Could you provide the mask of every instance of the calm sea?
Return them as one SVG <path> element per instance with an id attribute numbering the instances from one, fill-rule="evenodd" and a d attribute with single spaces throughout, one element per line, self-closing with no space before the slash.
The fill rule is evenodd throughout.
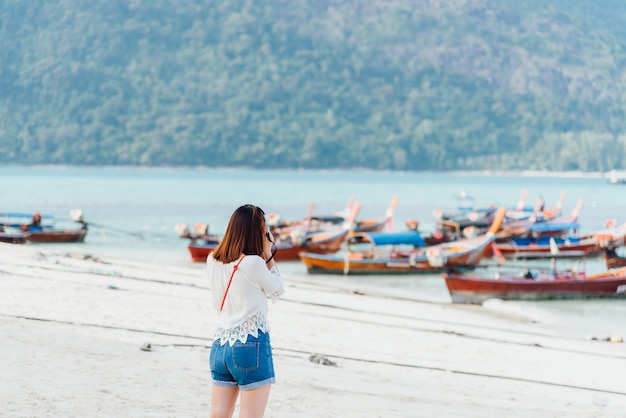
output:
<path id="1" fill-rule="evenodd" d="M 526 204 L 533 206 L 541 196 L 549 207 L 556 205 L 562 192 L 567 192 L 563 213 L 570 214 L 579 199 L 585 199 L 579 218 L 582 233 L 602 229 L 609 218 L 626 223 L 626 185 L 613 185 L 601 175 L 509 174 L 416 173 L 357 171 L 303 171 L 228 169 L 173 169 L 38 167 L 12 167 L 0 167 L 0 212 L 38 212 L 53 215 L 58 226 L 72 225 L 69 213 L 72 209 L 80 209 L 91 226 L 85 242 L 81 244 L 33 244 L 56 250 L 164 263 L 192 265 L 202 269 L 201 263 L 191 263 L 186 247 L 188 242 L 178 237 L 174 227 L 181 222 L 191 226 L 197 223 L 207 223 L 214 234 L 223 232 L 231 212 L 241 204 L 252 203 L 287 220 L 305 218 L 310 205 L 314 204 L 314 215 L 332 214 L 344 208 L 352 197 L 362 204 L 359 219 L 384 215 L 394 196 L 400 197 L 394 218 L 394 230 L 404 230 L 407 219 L 419 220 L 422 232 L 429 232 L 434 226 L 433 210 L 454 211 L 460 203 L 459 195 L 462 190 L 472 198 L 477 207 L 491 205 L 515 206 L 523 190 L 527 191 Z M 511 302 L 494 304 L 488 308 L 528 315 L 548 326 L 553 324 L 576 336 L 592 335 L 601 338 L 612 335 L 626 336 L 626 300 Z M 308 275 L 300 262 L 281 263 L 281 269 L 288 279 L 319 282 L 331 286 L 352 287 L 440 303 L 449 303 L 449 297 L 442 278 L 438 275 L 406 277 L 353 277 Z M 601 259 L 588 259 L 585 264 L 588 271 L 596 272 L 605 268 Z M 563 261 L 564 268 L 571 265 Z"/>

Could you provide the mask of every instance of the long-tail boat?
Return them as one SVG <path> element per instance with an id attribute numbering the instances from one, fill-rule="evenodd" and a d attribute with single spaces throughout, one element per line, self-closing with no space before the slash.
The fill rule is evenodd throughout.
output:
<path id="1" fill-rule="evenodd" d="M 523 238 L 513 238 L 503 241 L 496 240 L 495 247 L 496 251 L 506 258 L 531 259 L 548 258 L 576 258 L 601 255 L 605 248 L 615 247 L 623 245 L 626 235 L 626 224 L 584 235 L 570 235 L 558 237 L 546 236 Z M 578 227 L 578 223 L 571 223 L 569 227 L 573 230 Z"/>
<path id="2" fill-rule="evenodd" d="M 307 251 L 320 254 L 333 253 L 338 251 L 345 240 L 349 233 L 349 229 L 343 229 L 330 232 L 324 231 L 307 234 L 302 242 L 294 241 L 278 243 L 276 246 L 275 260 L 280 261 L 289 261 L 298 260 L 298 254 L 303 251 Z M 199 238 L 188 243 L 188 248 L 192 261 L 197 262 L 205 262 L 208 255 L 217 247 L 219 240 L 203 238 Z"/>
<path id="3" fill-rule="evenodd" d="M 494 245 L 496 249 L 495 251 L 507 258 L 528 259 L 536 259 L 557 257 L 560 258 L 578 258 L 588 256 L 601 255 L 602 249 L 593 235 L 581 237 L 574 236 L 566 237 L 516 238 L 501 242 L 496 241 Z"/>
<path id="4" fill-rule="evenodd" d="M 544 208 L 544 199 L 540 197 L 534 207 L 525 205 L 527 193 L 526 189 L 522 191 L 521 195 L 516 205 L 507 209 L 507 215 L 498 234 L 499 237 L 523 236 L 528 235 L 529 229 L 538 222 L 543 222 L 551 220 L 561 215 L 561 211 L 566 194 L 562 192 L 559 200 L 553 208 Z M 492 223 L 497 210 L 497 206 L 488 206 L 474 209 L 473 204 L 460 206 L 458 212 L 451 214 L 445 214 L 440 210 L 434 210 L 436 221 L 436 230 L 434 234 L 445 235 L 454 231 L 449 227 L 454 224 L 464 234 L 482 234 L 486 232 Z M 557 227 L 553 226 L 549 230 L 553 230 Z"/>
<path id="5" fill-rule="evenodd" d="M 488 299 L 517 300 L 572 299 L 597 298 L 615 298 L 626 297 L 626 268 L 622 268 L 592 275 L 570 270 L 550 270 L 535 272 L 526 270 L 518 274 L 505 274 L 497 273 L 492 277 L 477 276 L 458 272 L 448 272 L 443 275 L 453 303 L 461 303 L 480 304 Z"/>
<path id="6" fill-rule="evenodd" d="M 303 251 L 319 254 L 335 253 L 339 250 L 353 228 L 353 223 L 360 209 L 360 204 L 356 203 L 353 208 L 353 212 L 347 222 L 341 226 L 333 229 L 316 231 L 308 231 L 304 229 L 292 229 L 289 234 L 281 235 L 273 235 L 276 247 L 275 260 L 280 261 L 293 261 L 299 259 L 299 253 Z M 177 226 L 180 238 L 188 238 L 192 240 L 187 247 L 193 262 L 204 262 L 209 254 L 215 249 L 221 239 L 214 235 L 209 235 L 206 230 L 202 231 L 199 224 L 195 229 L 200 232 L 195 235 L 190 234 L 186 226 L 181 224 Z"/>
<path id="7" fill-rule="evenodd" d="M 514 220 L 504 223 L 498 234 L 499 239 L 514 238 L 533 238 L 548 237 L 552 236 L 556 237 L 566 235 L 570 230 L 579 228 L 578 221 L 578 217 L 584 201 L 580 199 L 570 215 L 558 217 L 550 217 L 545 214 L 553 214 L 555 211 L 543 211 L 543 200 L 540 198 L 538 204 L 534 211 L 533 215 L 527 218 L 518 220 Z"/>
<path id="8" fill-rule="evenodd" d="M 450 242 L 407 250 L 397 248 L 398 245 L 407 243 L 397 239 L 392 241 L 391 234 L 385 242 L 385 235 L 377 236 L 370 233 L 361 238 L 363 242 L 369 242 L 371 246 L 364 248 L 355 248 L 353 238 L 349 241 L 348 250 L 345 254 L 315 254 L 308 252 L 300 253 L 300 258 L 306 266 L 309 273 L 338 274 L 351 274 L 355 275 L 372 274 L 412 274 L 440 272 L 451 266 L 470 269 L 475 267 L 487 254 L 491 254 L 489 247 L 495 239 L 495 233 L 499 228 L 506 213 L 506 208 L 500 208 L 488 232 L 480 237 L 462 239 Z M 417 235 L 417 231 L 408 231 Z"/>
<path id="9" fill-rule="evenodd" d="M 18 213 L 14 212 L 0 213 L 0 223 L 4 229 L 4 233 L 26 233 L 24 240 L 39 243 L 68 243 L 83 242 L 88 232 L 88 223 L 84 221 L 82 211 L 74 209 L 70 212 L 74 221 L 81 225 L 77 228 L 60 228 L 54 225 L 54 217 L 51 215 L 43 215 L 39 213 Z"/>
<path id="10" fill-rule="evenodd" d="M 393 216 L 398 203 L 398 197 L 394 196 L 390 205 L 384 214 L 380 216 L 363 219 L 351 220 L 352 215 L 357 206 L 360 208 L 360 204 L 354 201 L 353 195 L 347 205 L 343 210 L 332 215 L 313 215 L 315 204 L 310 204 L 307 215 L 303 220 L 285 222 L 280 220 L 280 216 L 276 214 L 272 214 L 268 215 L 268 224 L 273 235 L 279 237 L 284 237 L 289 235 L 296 231 L 300 234 L 303 230 L 307 232 L 327 230 L 336 230 L 348 222 L 352 223 L 352 231 L 356 233 L 363 232 L 373 232 L 382 231 L 386 226 L 390 231 L 393 221 Z"/>

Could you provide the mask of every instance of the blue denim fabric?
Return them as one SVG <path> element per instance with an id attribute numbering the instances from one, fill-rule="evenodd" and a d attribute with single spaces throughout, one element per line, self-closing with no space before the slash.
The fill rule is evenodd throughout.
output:
<path id="1" fill-rule="evenodd" d="M 210 354 L 210 366 L 213 384 L 217 386 L 230 387 L 238 386 L 243 390 L 251 390 L 268 384 L 275 383 L 275 376 L 269 334 L 258 331 L 258 338 L 248 334 L 246 344 L 238 341 L 232 346 L 227 343 L 221 346 L 219 339 L 213 342 Z"/>

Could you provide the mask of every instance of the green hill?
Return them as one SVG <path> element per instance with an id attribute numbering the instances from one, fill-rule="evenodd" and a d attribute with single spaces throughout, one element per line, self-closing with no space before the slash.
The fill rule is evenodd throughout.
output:
<path id="1" fill-rule="evenodd" d="M 0 11 L 0 163 L 186 165 L 314 168 L 431 169 L 541 169 L 594 171 L 625 167 L 626 143 L 626 27 L 626 5 L 616 0 L 525 1 L 501 0 L 350 0 L 269 0 L 264 2 L 185 0 L 58 0 L 3 0 Z"/>

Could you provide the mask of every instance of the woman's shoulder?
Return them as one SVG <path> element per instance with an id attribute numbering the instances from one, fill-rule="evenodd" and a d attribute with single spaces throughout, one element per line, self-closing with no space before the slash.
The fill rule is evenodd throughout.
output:
<path id="1" fill-rule="evenodd" d="M 209 265 L 220 265 L 224 266 L 232 264 L 238 264 L 243 267 L 253 268 L 259 265 L 265 267 L 265 260 L 261 257 L 257 255 L 246 255 L 242 258 L 235 260 L 230 263 L 224 263 L 215 259 L 212 254 L 209 254 L 206 263 Z"/>
<path id="2" fill-rule="evenodd" d="M 207 267 L 211 267 L 215 268 L 222 267 L 226 266 L 226 264 L 220 261 L 215 259 L 211 253 L 207 256 L 206 263 Z"/>
<path id="3" fill-rule="evenodd" d="M 265 267 L 265 260 L 261 257 L 258 255 L 246 255 L 240 264 L 244 264 L 252 268 L 254 268 L 260 266 Z"/>

